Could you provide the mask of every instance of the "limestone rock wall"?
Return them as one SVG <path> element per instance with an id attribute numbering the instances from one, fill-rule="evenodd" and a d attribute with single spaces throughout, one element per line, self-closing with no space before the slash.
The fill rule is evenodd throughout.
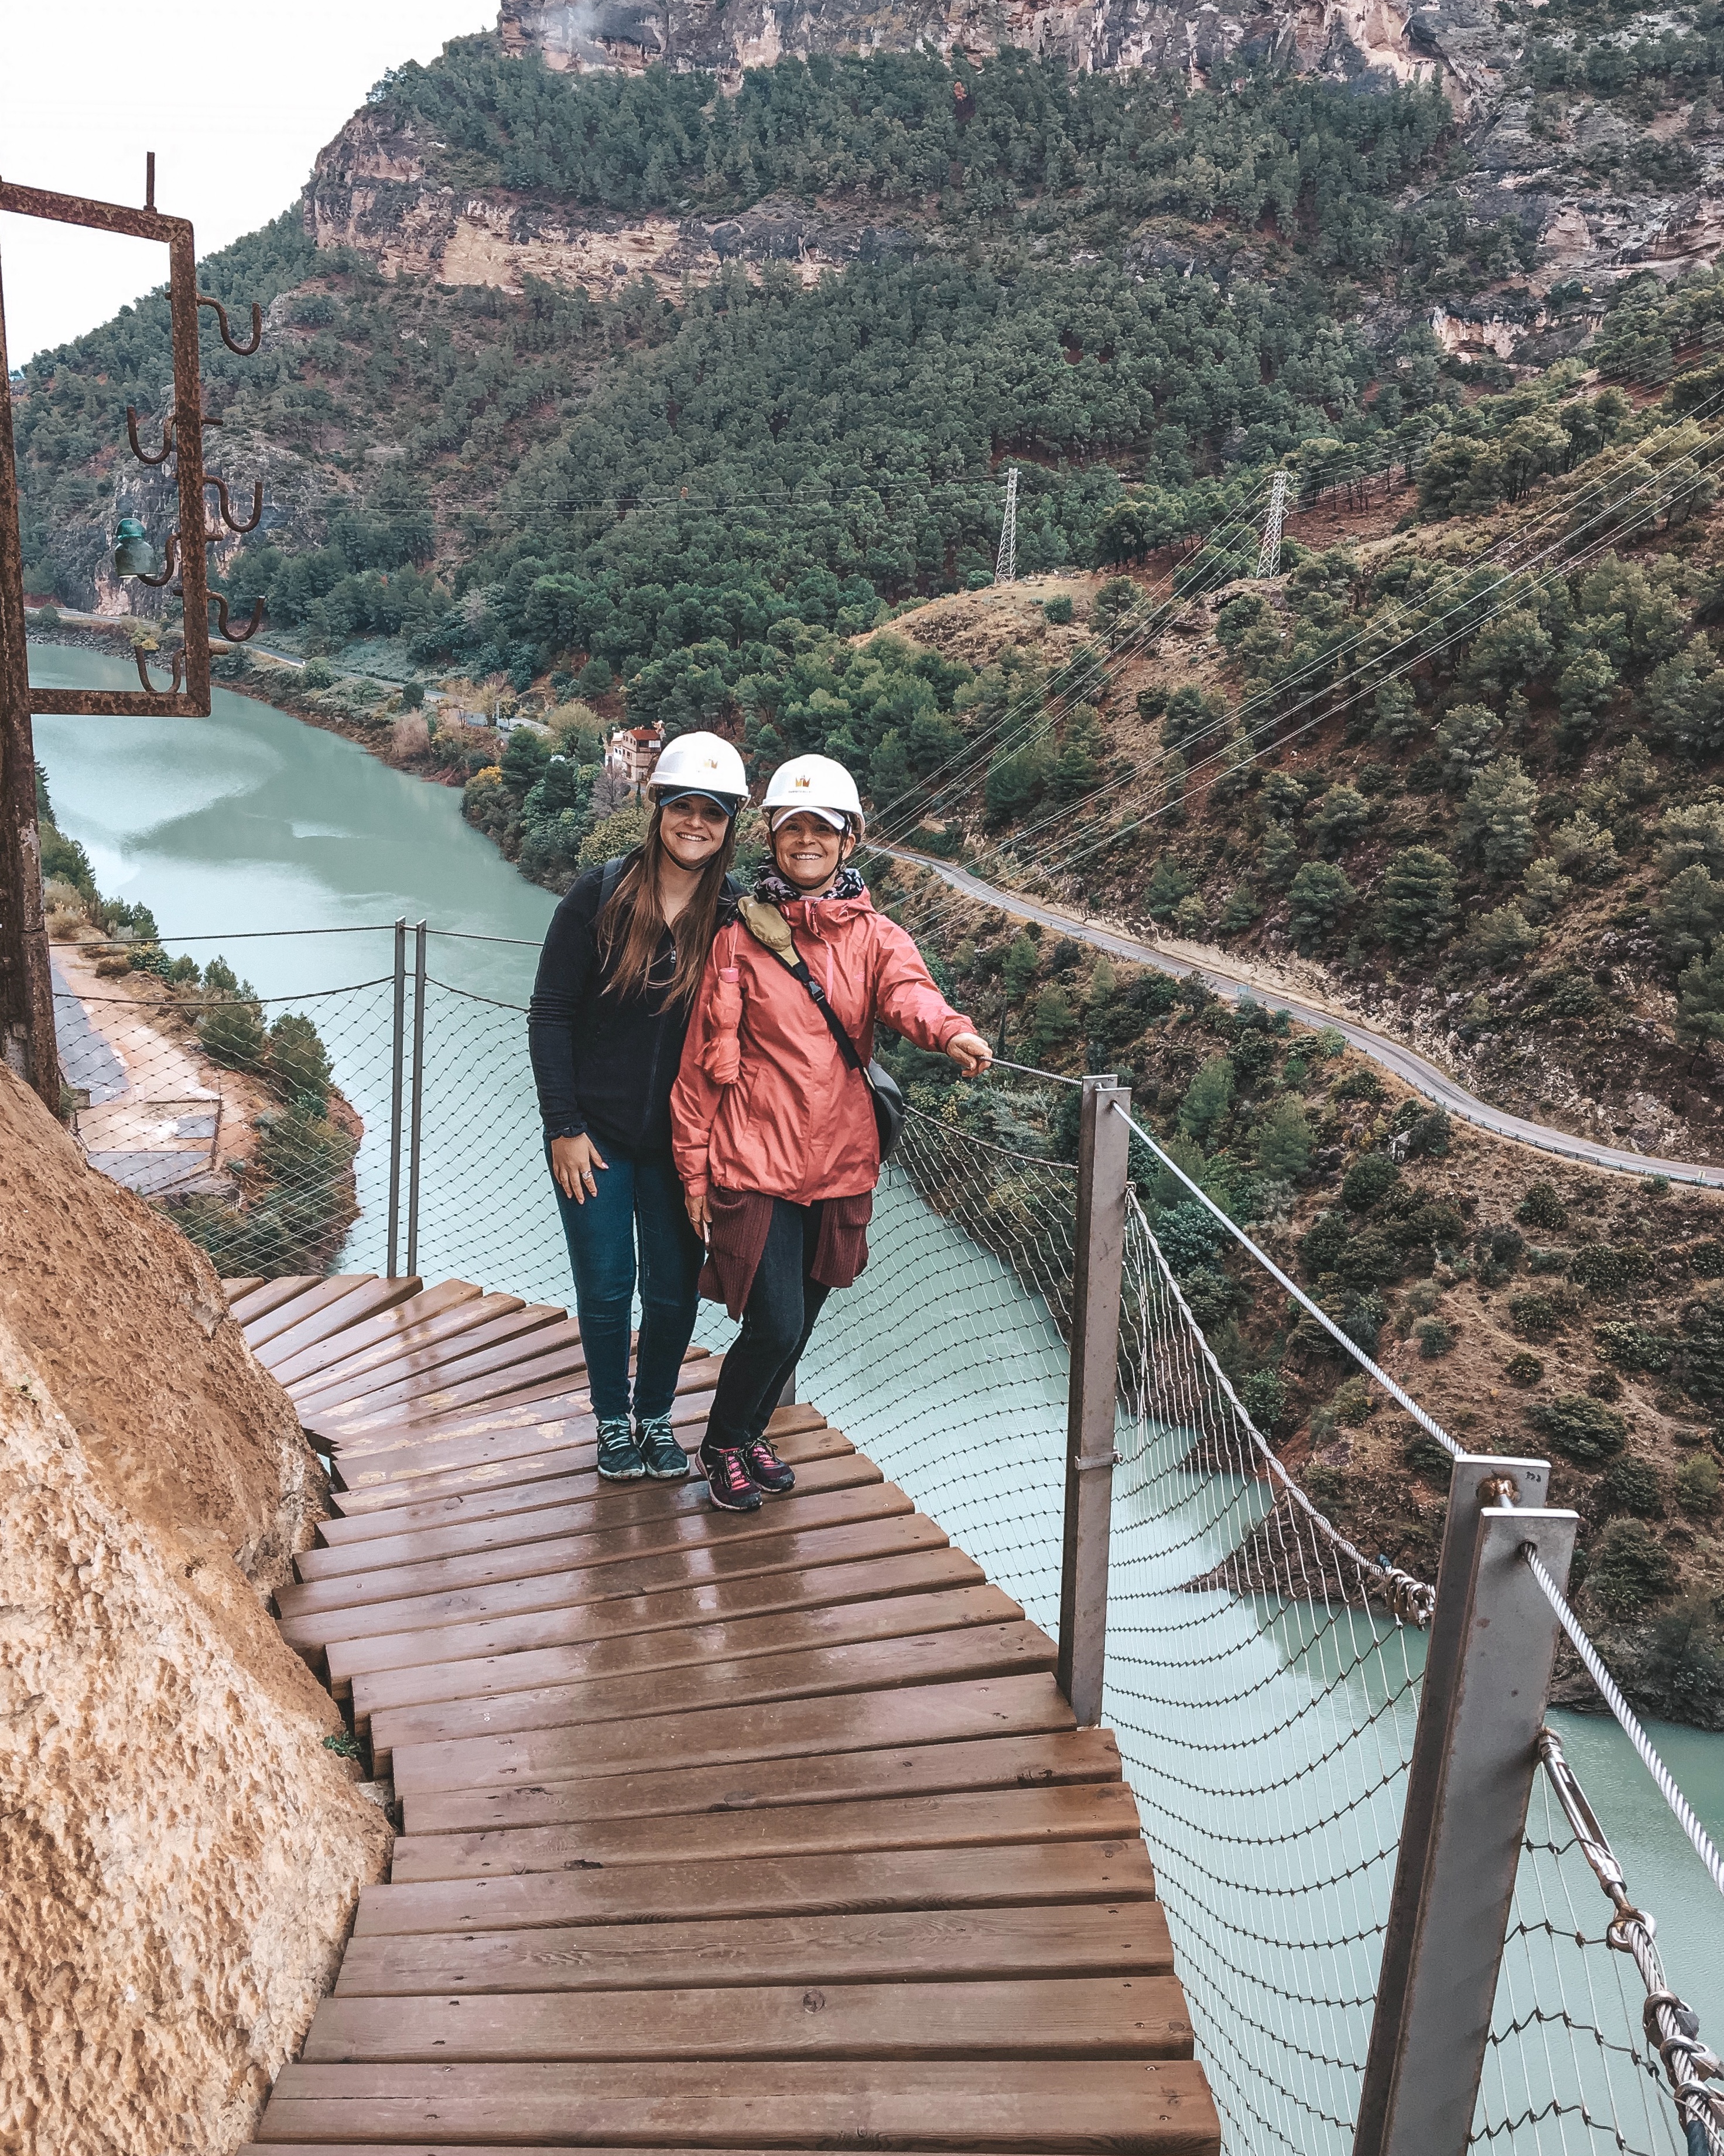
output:
<path id="1" fill-rule="evenodd" d="M 324 1690 L 280 1638 L 259 1595 L 309 1533 L 317 1493 L 290 1406 L 246 1350 L 207 1265 L 138 1201 L 84 1168 L 74 1147 L 30 1095 L 0 1070 L 0 2150 L 11 2156 L 226 2156 L 248 2138 L 273 2075 L 295 2051 L 335 1969 L 361 1885 L 382 1876 L 391 1830 L 322 1740 L 341 1725 Z"/>

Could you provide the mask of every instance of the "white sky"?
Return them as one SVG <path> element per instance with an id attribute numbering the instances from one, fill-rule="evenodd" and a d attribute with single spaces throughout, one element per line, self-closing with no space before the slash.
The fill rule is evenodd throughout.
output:
<path id="1" fill-rule="evenodd" d="M 434 58 L 449 38 L 493 26 L 495 0 L 295 0 L 292 7 L 218 4 L 208 0 L 83 0 L 72 10 L 18 2 L 8 8 L 0 82 L 0 176 L 13 182 L 141 205 L 146 150 L 157 151 L 156 207 L 193 220 L 200 258 L 267 222 L 296 198 L 316 157 L 389 66 Z M 0 218 L 8 357 L 12 367 L 95 326 L 166 277 L 166 249 L 7 215 Z"/>

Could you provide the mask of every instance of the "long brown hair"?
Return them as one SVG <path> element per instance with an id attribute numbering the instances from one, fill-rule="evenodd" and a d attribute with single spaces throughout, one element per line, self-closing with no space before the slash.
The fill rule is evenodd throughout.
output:
<path id="1" fill-rule="evenodd" d="M 596 924 L 596 939 L 607 965 L 621 946 L 603 992 L 625 998 L 646 995 L 652 966 L 666 926 L 659 897 L 659 868 L 667 854 L 661 833 L 662 804 L 654 803 L 639 853 L 623 874 Z M 715 932 L 720 897 L 735 851 L 737 818 L 732 817 L 722 843 L 708 862 L 694 893 L 675 924 L 675 963 L 659 1011 L 692 1004 Z"/>

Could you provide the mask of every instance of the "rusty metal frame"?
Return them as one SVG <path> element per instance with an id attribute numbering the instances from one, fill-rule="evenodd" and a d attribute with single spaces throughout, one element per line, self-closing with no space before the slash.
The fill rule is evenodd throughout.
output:
<path id="1" fill-rule="evenodd" d="M 252 521 L 244 525 L 233 516 L 225 484 L 203 471 L 203 432 L 211 424 L 203 412 L 199 336 L 200 310 L 211 308 L 229 350 L 254 352 L 262 339 L 262 310 L 253 305 L 251 343 L 236 341 L 222 305 L 198 293 L 193 226 L 155 208 L 155 157 L 148 154 L 146 207 L 140 208 L 0 181 L 0 211 L 143 240 L 167 247 L 174 407 L 164 424 L 162 451 L 148 454 L 138 440 L 136 412 L 127 410 L 127 438 L 140 464 L 158 465 L 176 454 L 179 521 L 163 547 L 165 583 L 178 567 L 182 645 L 163 658 L 172 667 L 170 688 L 152 685 L 143 652 L 133 649 L 141 689 L 136 691 L 33 687 L 29 682 L 15 441 L 4 320 L 3 285 L 0 285 L 0 1060 L 59 1113 L 61 1085 L 54 1029 L 51 968 L 42 900 L 40 842 L 35 813 L 33 714 L 78 714 L 146 716 L 208 716 L 211 710 L 210 601 L 218 599 L 222 635 L 236 644 L 254 634 L 263 617 L 260 603 L 246 628 L 229 629 L 226 601 L 209 590 L 206 549 L 212 538 L 204 509 L 207 488 L 216 491 L 223 527 L 239 532 L 254 528 L 262 517 L 262 487 L 255 486 Z"/>
<path id="2" fill-rule="evenodd" d="M 159 244 L 168 249 L 174 401 L 171 444 L 177 454 L 180 587 L 183 593 L 184 689 L 178 692 L 34 688 L 29 693 L 32 709 L 38 714 L 77 713 L 135 716 L 208 716 L 210 710 L 210 649 L 204 511 L 203 427 L 198 335 L 199 308 L 192 224 L 187 220 L 157 212 L 0 182 L 0 210 Z M 0 384 L 0 489 L 15 503 L 17 482 L 9 390 Z M 15 514 L 0 510 L 0 583 L 9 584 L 22 575 Z"/>

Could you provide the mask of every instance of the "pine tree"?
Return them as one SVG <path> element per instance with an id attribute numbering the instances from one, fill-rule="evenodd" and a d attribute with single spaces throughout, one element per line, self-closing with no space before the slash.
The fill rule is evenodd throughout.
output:
<path id="1" fill-rule="evenodd" d="M 1436 944 L 1449 932 L 1455 911 L 1455 879 L 1453 865 L 1443 854 L 1428 846 L 1414 845 L 1392 855 L 1383 875 L 1380 903 L 1383 931 L 1388 942 L 1408 953 Z"/>
<path id="2" fill-rule="evenodd" d="M 1024 930 L 1019 933 L 1008 947 L 1004 963 L 1003 975 L 1006 996 L 1013 1004 L 1020 1000 L 1034 981 L 1039 968 L 1039 954 L 1034 942 Z"/>
<path id="3" fill-rule="evenodd" d="M 1539 800 L 1538 788 L 1516 755 L 1500 757 L 1474 777 L 1460 808 L 1458 826 L 1459 847 L 1465 857 L 1478 860 L 1488 875 L 1497 878 L 1514 872 L 1532 855 L 1537 840 L 1534 819 Z"/>

